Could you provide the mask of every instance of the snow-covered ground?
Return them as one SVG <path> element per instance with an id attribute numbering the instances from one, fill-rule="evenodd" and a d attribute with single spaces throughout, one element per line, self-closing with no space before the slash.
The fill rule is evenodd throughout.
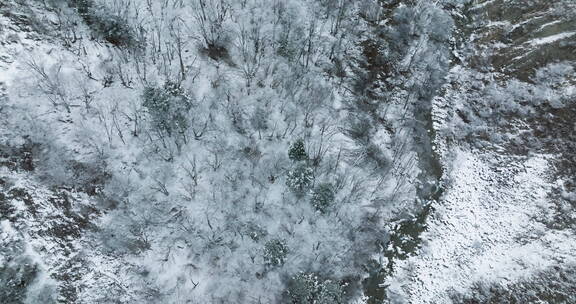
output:
<path id="1" fill-rule="evenodd" d="M 447 180 L 448 190 L 431 215 L 428 231 L 423 234 L 424 242 L 423 248 L 417 255 L 398 264 L 396 277 L 398 281 L 392 280 L 391 293 L 404 294 L 410 303 L 449 303 L 449 292 L 465 292 L 475 281 L 494 282 L 504 285 L 511 283 L 554 265 L 575 261 L 576 242 L 568 231 L 549 230 L 539 219 L 544 218 L 552 206 L 547 195 L 551 185 L 547 177 L 547 155 L 535 155 L 525 159 L 459 149 L 455 152 L 453 167 Z"/>
<path id="2" fill-rule="evenodd" d="M 317 49 L 311 58 L 285 59 L 270 45 L 262 56 L 261 68 L 251 76 L 246 44 L 238 43 L 250 23 L 253 32 L 275 42 L 277 32 L 274 11 L 258 0 L 249 9 L 239 2 L 232 3 L 234 17 L 225 26 L 232 42 L 225 58 L 211 58 L 191 33 L 182 58 L 187 65 L 161 63 L 154 48 L 143 56 L 122 54 L 122 50 L 97 39 L 77 15 L 76 33 L 82 38 L 67 47 L 53 36 L 37 33 L 25 24 L 44 19 L 47 25 L 57 25 L 56 14 L 34 1 L 20 19 L 0 13 L 0 137 L 1 160 L 0 179 L 0 212 L 0 244 L 22 244 L 23 255 L 38 266 L 40 285 L 33 290 L 52 289 L 62 302 L 95 303 L 276 303 L 285 293 L 290 278 L 302 271 L 313 271 L 336 280 L 352 278 L 361 286 L 369 259 L 377 260 L 387 238 L 387 228 L 414 213 L 420 166 L 423 142 L 412 138 L 411 98 L 418 105 L 420 95 L 438 95 L 433 104 L 434 130 L 436 150 L 443 158 L 445 192 L 426 221 L 422 247 L 406 260 L 394 260 L 394 273 L 385 282 L 391 302 L 450 304 L 450 292 L 466 294 L 475 282 L 491 282 L 506 286 L 553 266 L 576 261 L 574 235 L 546 227 L 554 211 L 549 194 L 557 182 L 550 171 L 556 154 L 533 153 L 523 156 L 509 154 L 497 144 L 482 150 L 466 137 L 468 132 L 489 130 L 488 123 L 500 119 L 498 109 L 510 105 L 523 114 L 544 101 L 561 105 L 564 98 L 574 95 L 575 86 L 566 86 L 563 93 L 518 82 L 496 83 L 501 74 L 480 72 L 450 62 L 447 44 L 452 23 L 444 8 L 420 0 L 421 12 L 399 4 L 396 22 L 425 28 L 422 36 L 398 29 L 396 34 L 410 51 L 390 57 L 415 71 L 408 79 L 387 82 L 397 93 L 386 92 L 382 110 L 346 92 L 350 83 L 330 74 L 334 51 L 349 61 L 375 61 L 354 68 L 379 70 L 382 63 L 362 44 L 375 38 L 365 33 L 367 25 L 346 25 L 354 29 L 346 39 L 333 36 L 334 26 L 351 18 L 337 14 L 309 34 Z M 156 133 L 150 111 L 142 107 L 143 91 L 151 86 L 160 88 L 184 71 L 189 75 L 180 79 L 194 101 L 190 139 L 180 143 Z M 319 155 L 315 180 L 338 185 L 333 210 L 325 214 L 312 208 L 309 197 L 298 197 L 286 188 L 286 176 L 298 163 L 288 159 L 288 148 L 297 138 L 306 138 L 306 149 Z M 189 22 L 185 31 L 199 34 L 194 7 L 174 11 L 159 2 L 133 1 L 142 9 L 132 21 L 144 20 L 150 40 L 163 36 L 168 46 L 182 43 L 169 25 L 157 22 L 153 4 L 164 14 L 174 14 Z M 316 1 L 284 1 L 300 28 L 295 40 L 316 26 Z M 285 266 L 269 269 L 262 253 L 268 240 L 284 239 L 289 248 Z M 548 47 L 574 39 L 574 30 L 521 41 L 522 47 Z M 488 22 L 493 30 L 522 26 L 507 19 Z M 8 168 L 13 158 L 30 158 L 34 168 Z M 358 289 L 347 300 L 375 303 Z M 244 12 L 264 16 L 260 25 L 243 20 Z M 421 89 L 418 94 L 405 94 L 403 81 Z M 446 83 L 450 97 L 428 89 Z M 503 1 L 477 1 L 476 10 Z M 539 29 L 550 29 L 564 23 L 546 21 Z M 498 137 L 506 138 L 524 130 L 521 126 Z M 13 152 L 34 143 L 34 151 Z M 498 40 L 494 45 L 507 50 L 511 46 Z M 560 75 L 574 70 L 558 65 Z M 357 6 L 346 14 L 357 17 Z M 349 78 L 358 77 L 344 66 Z M 139 64 L 149 65 L 143 73 Z M 449 78 L 443 78 L 450 64 Z M 0 254 L 0 268 L 6 263 Z"/>
<path id="3" fill-rule="evenodd" d="M 364 276 L 363 265 L 386 236 L 383 221 L 413 208 L 416 167 L 408 131 L 395 134 L 379 125 L 366 127 L 374 129 L 374 144 L 365 151 L 346 135 L 350 94 L 340 95 L 340 91 L 325 74 L 323 65 L 329 64 L 335 42 L 343 47 L 353 41 L 333 41 L 329 26 L 318 26 L 316 60 L 304 70 L 298 61 L 289 61 L 267 46 L 259 74 L 246 76 L 248 65 L 240 54 L 240 45 L 229 43 L 230 62 L 205 56 L 203 48 L 190 40 L 183 56 L 186 68 L 138 54 L 125 63 L 123 50 L 96 38 L 71 8 L 63 8 L 62 15 L 72 18 L 79 39 L 67 47 L 59 40 L 62 36 L 37 33 L 26 25 L 37 20 L 54 21 L 45 28 L 54 29 L 56 10 L 47 10 L 38 2 L 0 7 L 22 15 L 20 25 L 7 13 L 0 17 L 0 82 L 7 87 L 7 97 L 0 106 L 0 150 L 23 146 L 27 141 L 39 144 L 37 150 L 28 151 L 35 165 L 27 171 L 14 168 L 3 170 L 1 190 L 8 193 L 17 187 L 31 198 L 26 204 L 16 196 L 8 196 L 4 205 L 17 210 L 3 215 L 19 225 L 5 224 L 20 235 L 24 243 L 42 258 L 41 275 L 54 278 L 54 295 L 65 303 L 133 303 L 146 300 L 150 303 L 217 303 L 277 303 L 291 277 L 302 271 L 322 273 L 339 281 L 346 276 Z M 190 78 L 180 80 L 194 102 L 187 141 L 177 142 L 155 129 L 148 109 L 142 107 L 142 92 L 151 87 L 161 88 L 187 68 Z M 307 151 L 318 154 L 319 167 L 313 172 L 316 182 L 339 183 L 330 214 L 321 214 L 311 206 L 309 196 L 297 197 L 286 186 L 286 172 L 299 164 L 288 158 L 288 147 L 299 138 L 305 138 Z M 284 239 L 289 249 L 285 265 L 270 269 L 264 257 L 266 243 Z M 307 14 L 314 11 L 314 3 L 287 3 L 302 26 L 307 24 Z M 95 189 L 91 195 L 83 193 L 82 176 L 102 173 L 102 181 L 85 180 Z M 251 11 L 262 16 L 273 25 L 268 7 L 254 0 Z M 197 32 L 193 6 L 177 12 Z M 276 31 L 267 24 L 254 26 L 270 41 L 275 41 Z M 241 17 L 229 19 L 231 40 L 241 35 L 235 31 L 243 21 Z M 395 154 L 388 177 L 377 176 L 384 171 L 366 167 L 383 166 Z M 383 216 L 374 223 L 375 233 L 365 219 L 377 210 Z M 76 208 L 93 208 L 89 218 L 79 217 Z M 168 35 L 168 28 L 150 24 L 148 30 Z M 399 103 L 390 107 L 389 113 L 399 113 L 406 108 Z M 243 77 L 254 77 L 258 84 L 249 88 Z M 245 4 L 231 3 L 239 17 Z M 146 60 L 147 69 L 133 66 L 136 60 Z M 149 2 L 167 14 L 167 4 Z M 397 196 L 397 204 L 384 203 L 388 196 Z M 69 206 L 59 206 L 61 196 L 69 199 Z M 76 227 L 77 221 L 88 220 L 86 227 Z M 257 132 L 253 117 L 262 120 Z M 361 297 L 359 288 L 348 297 Z M 150 8 L 145 18 L 155 19 Z M 137 0 L 140 9 L 147 2 Z M 265 114 L 256 117 L 257 109 Z M 92 164 L 97 170 L 86 170 Z M 99 1 L 107 5 L 115 1 Z"/>

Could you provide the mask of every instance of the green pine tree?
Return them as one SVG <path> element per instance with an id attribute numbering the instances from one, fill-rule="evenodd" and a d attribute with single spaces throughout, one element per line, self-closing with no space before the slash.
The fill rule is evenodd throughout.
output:
<path id="1" fill-rule="evenodd" d="M 265 243 L 264 250 L 264 262 L 267 267 L 273 267 L 280 266 L 284 265 L 288 252 L 288 248 L 284 240 L 273 239 Z"/>
<path id="2" fill-rule="evenodd" d="M 326 213 L 328 209 L 335 199 L 335 195 L 332 184 L 325 183 L 319 185 L 314 189 L 311 200 L 311 203 L 316 210 L 322 213 Z"/>
<path id="3" fill-rule="evenodd" d="M 291 145 L 289 150 L 288 153 L 289 158 L 294 161 L 303 161 L 308 159 L 308 156 L 306 151 L 305 148 L 303 140 L 299 139 Z"/>
<path id="4" fill-rule="evenodd" d="M 340 304 L 344 302 L 344 291 L 341 285 L 336 282 L 329 280 L 321 280 L 317 274 L 301 272 L 290 279 L 288 290 L 287 292 L 292 304 Z"/>
<path id="5" fill-rule="evenodd" d="M 310 167 L 305 164 L 300 164 L 288 172 L 286 182 L 286 184 L 290 190 L 294 192 L 296 195 L 301 196 L 305 194 L 309 190 L 313 180 L 313 171 Z"/>

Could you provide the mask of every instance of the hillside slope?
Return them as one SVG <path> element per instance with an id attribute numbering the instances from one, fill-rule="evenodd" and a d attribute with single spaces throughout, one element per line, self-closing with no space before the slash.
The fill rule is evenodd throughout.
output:
<path id="1" fill-rule="evenodd" d="M 165 0 L 0 0 L 0 303 L 292 303 L 575 303 L 576 150 L 576 16 L 574 1 L 518 0 L 409 0 L 326 1 L 320 0 Z"/>
<path id="2" fill-rule="evenodd" d="M 575 303 L 572 272 L 576 261 L 574 254 L 576 243 L 574 236 L 574 142 L 576 131 L 573 120 L 576 92 L 574 70 L 576 64 L 575 7 L 571 1 L 475 1 L 463 8 L 459 25 L 462 35 L 473 38 L 456 49 L 457 60 L 440 95 L 434 101 L 434 110 L 437 148 L 444 158 L 446 193 L 434 207 L 424 239 L 423 249 L 418 254 L 399 265 L 395 278 L 388 281 L 393 302 L 428 303 Z M 568 272 L 559 276 L 546 274 L 560 270 Z"/>

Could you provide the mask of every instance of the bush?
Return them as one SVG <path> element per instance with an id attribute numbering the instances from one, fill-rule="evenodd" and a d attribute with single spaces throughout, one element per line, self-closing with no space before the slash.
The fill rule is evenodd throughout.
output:
<path id="1" fill-rule="evenodd" d="M 192 105 L 190 95 L 177 84 L 168 81 L 163 88 L 150 87 L 144 88 L 143 99 L 143 106 L 146 107 L 153 120 L 155 126 L 159 131 L 164 132 L 169 136 L 172 136 L 174 132 L 178 132 L 182 134 L 186 131 L 189 126 L 187 115 Z"/>
<path id="2" fill-rule="evenodd" d="M 278 46 L 276 50 L 276 53 L 280 56 L 284 57 L 291 61 L 292 60 L 296 57 L 298 51 L 287 37 L 282 37 L 278 42 Z"/>
<path id="3" fill-rule="evenodd" d="M 6 304 L 13 303 L 21 303 L 25 300 L 28 289 L 36 278 L 38 270 L 36 265 L 27 258 L 18 258 L 9 264 L 6 264 L 0 267 L 0 282 L 2 285 L 0 288 L 0 298 L 1 298 L 8 302 L 1 302 Z"/>
<path id="4" fill-rule="evenodd" d="M 69 5 L 76 8 L 78 12 L 83 19 L 88 18 L 94 4 L 93 5 L 93 0 L 69 0 Z"/>
<path id="5" fill-rule="evenodd" d="M 303 140 L 299 139 L 290 146 L 288 153 L 289 158 L 294 161 L 303 161 L 308 159 L 308 156 L 306 151 L 305 148 Z"/>
<path id="6" fill-rule="evenodd" d="M 375 168 L 379 169 L 383 169 L 389 166 L 390 162 L 388 158 L 379 146 L 371 142 L 362 146 L 362 152 L 367 162 L 374 164 Z"/>
<path id="7" fill-rule="evenodd" d="M 258 131 L 259 137 L 261 140 L 261 132 L 267 130 L 268 128 L 268 115 L 264 109 L 260 107 L 258 107 L 253 114 L 250 120 L 252 127 Z"/>
<path id="8" fill-rule="evenodd" d="M 314 189 L 311 200 L 311 203 L 316 210 L 322 213 L 326 213 L 328 209 L 333 202 L 335 198 L 335 194 L 333 186 L 330 184 L 325 183 L 319 185 Z"/>
<path id="9" fill-rule="evenodd" d="M 26 244 L 20 235 L 10 230 L 13 228 L 8 228 L 8 224 L 0 223 L 0 302 L 4 304 L 15 304 L 24 303 L 27 297 L 30 292 L 30 288 L 34 285 L 40 271 L 37 265 L 26 252 Z"/>
<path id="10" fill-rule="evenodd" d="M 293 277 L 289 283 L 288 292 L 287 292 L 290 299 L 290 303 L 297 304 L 338 304 L 343 303 L 343 298 L 344 292 L 342 286 L 339 284 L 330 280 L 321 281 L 318 276 L 312 273 L 304 273 L 302 272 Z"/>
<path id="11" fill-rule="evenodd" d="M 345 131 L 348 136 L 353 139 L 360 143 L 368 143 L 370 139 L 370 135 L 372 128 L 369 118 L 365 117 L 361 117 L 351 116 L 348 123 L 348 127 Z"/>
<path id="12" fill-rule="evenodd" d="M 95 5 L 93 0 L 69 0 L 70 5 L 76 8 L 79 14 L 94 33 L 115 46 L 132 46 L 136 44 L 133 31 L 125 19 L 117 15 L 115 15 L 107 9 L 103 7 Z"/>
<path id="13" fill-rule="evenodd" d="M 288 172 L 287 177 L 286 184 L 291 191 L 300 196 L 305 194 L 309 189 L 312 183 L 313 179 L 313 170 L 308 165 L 304 164 L 299 164 L 293 169 Z"/>
<path id="14" fill-rule="evenodd" d="M 273 267 L 280 266 L 284 265 L 288 252 L 288 248 L 284 240 L 274 239 L 267 242 L 264 247 L 264 262 L 267 267 Z"/>
<path id="15" fill-rule="evenodd" d="M 259 241 L 262 238 L 267 236 L 267 231 L 259 225 L 253 222 L 249 222 L 245 227 L 245 231 L 251 239 L 255 241 Z"/>
<path id="16" fill-rule="evenodd" d="M 132 30 L 125 19 L 124 19 L 119 16 L 111 15 L 107 12 L 100 15 L 96 15 L 92 17 L 93 22 L 91 28 L 99 35 L 104 39 L 112 44 L 116 46 L 131 46 L 135 44 L 134 34 L 133 34 Z"/>

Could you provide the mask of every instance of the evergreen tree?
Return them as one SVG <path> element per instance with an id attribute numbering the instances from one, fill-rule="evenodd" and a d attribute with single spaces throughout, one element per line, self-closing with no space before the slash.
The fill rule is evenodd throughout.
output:
<path id="1" fill-rule="evenodd" d="M 168 136 L 172 136 L 176 132 L 182 133 L 188 128 L 189 124 L 187 117 L 188 112 L 192 106 L 191 102 L 191 98 L 187 92 L 175 83 L 167 82 L 163 88 L 150 87 L 144 88 L 143 101 L 143 106 L 147 108 L 153 120 L 155 125 L 160 131 L 165 132 Z"/>
<path id="2" fill-rule="evenodd" d="M 290 282 L 289 281 L 288 293 L 291 303 L 296 304 L 340 304 L 344 302 L 343 299 L 344 292 L 342 286 L 339 284 L 330 280 L 321 281 L 317 275 L 313 273 L 307 273 L 301 272 L 292 278 Z"/>
<path id="3" fill-rule="evenodd" d="M 294 161 L 303 161 L 308 159 L 308 156 L 306 151 L 305 148 L 303 140 L 299 139 L 291 145 L 290 150 L 289 148 L 288 154 L 289 158 Z"/>
<path id="4" fill-rule="evenodd" d="M 344 303 L 343 296 L 344 292 L 342 286 L 336 282 L 330 280 L 326 280 L 321 284 L 320 288 L 320 292 L 319 292 L 317 301 L 313 302 L 316 304 L 339 304 Z"/>
<path id="5" fill-rule="evenodd" d="M 284 265 L 288 252 L 288 248 L 284 240 L 277 239 L 273 239 L 265 243 L 264 250 L 264 262 L 267 267 L 273 267 L 280 266 Z"/>
<path id="6" fill-rule="evenodd" d="M 292 278 L 289 284 L 288 294 L 291 300 L 291 303 L 295 304 L 314 303 L 314 302 L 319 286 L 317 277 L 314 274 L 301 272 Z"/>
<path id="7" fill-rule="evenodd" d="M 297 166 L 288 172 L 287 177 L 286 184 L 290 190 L 292 190 L 295 194 L 299 195 L 304 195 L 307 190 L 309 190 L 313 180 L 313 170 L 308 165 L 304 164 L 298 164 Z"/>
<path id="8" fill-rule="evenodd" d="M 324 183 L 319 185 L 314 189 L 311 200 L 311 203 L 316 210 L 322 213 L 326 213 L 328 209 L 333 202 L 335 198 L 335 194 L 333 188 L 331 184 Z"/>

